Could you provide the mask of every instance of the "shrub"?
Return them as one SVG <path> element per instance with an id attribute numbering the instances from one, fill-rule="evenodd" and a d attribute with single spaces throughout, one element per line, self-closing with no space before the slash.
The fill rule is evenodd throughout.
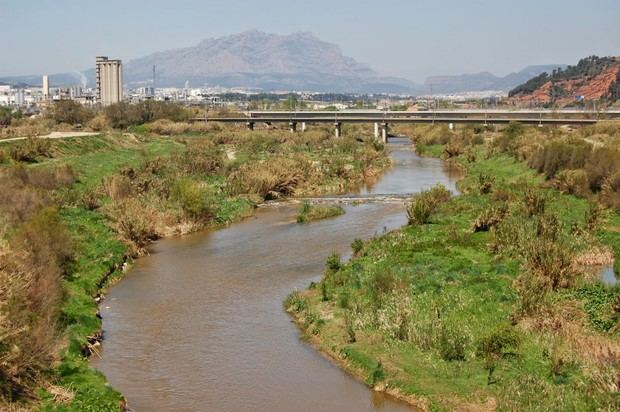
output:
<path id="1" fill-rule="evenodd" d="M 306 223 L 312 221 L 324 219 L 337 216 L 344 214 L 344 210 L 341 206 L 321 205 L 313 205 L 306 201 L 302 205 L 298 213 L 297 218 L 297 223 Z"/>
<path id="2" fill-rule="evenodd" d="M 554 178 L 559 171 L 566 169 L 580 169 L 584 167 L 592 151 L 592 144 L 577 138 L 569 139 L 555 139 L 539 147 L 531 156 L 528 162 L 529 165 L 540 173 L 544 173 L 547 179 Z"/>
<path id="3" fill-rule="evenodd" d="M 597 203 L 591 203 L 586 211 L 584 217 L 585 223 L 585 227 L 589 232 L 594 233 L 600 225 L 602 218 L 603 210 L 601 206 Z"/>
<path id="4" fill-rule="evenodd" d="M 507 205 L 503 205 L 498 207 L 491 207 L 484 210 L 476 219 L 473 225 L 473 233 L 484 232 L 488 231 L 502 221 L 509 211 Z"/>
<path id="5" fill-rule="evenodd" d="M 191 126 L 189 123 L 181 122 L 177 123 L 166 119 L 159 119 L 147 125 L 149 130 L 153 133 L 161 135 L 178 135 L 186 133 L 191 130 Z"/>
<path id="6" fill-rule="evenodd" d="M 10 157 L 14 160 L 24 162 L 36 162 L 38 157 L 51 157 L 51 145 L 49 139 L 30 137 L 25 140 L 16 143 L 10 147 L 9 152 Z"/>
<path id="7" fill-rule="evenodd" d="M 354 320 L 352 312 L 349 310 L 345 310 L 344 321 L 345 319 L 345 328 L 347 336 L 347 339 L 348 343 L 355 343 L 357 339 L 356 338 L 356 334 Z"/>
<path id="8" fill-rule="evenodd" d="M 491 193 L 495 179 L 495 177 L 488 175 L 480 173 L 478 177 L 479 183 L 479 190 L 480 194 L 486 194 Z"/>
<path id="9" fill-rule="evenodd" d="M 362 250 L 364 246 L 364 244 L 363 240 L 357 238 L 352 242 L 351 247 L 355 256 L 357 256 Z"/>
<path id="10" fill-rule="evenodd" d="M 221 148 L 210 141 L 205 139 L 193 139 L 188 141 L 186 150 L 178 160 L 186 171 L 191 174 L 202 174 L 206 175 L 218 172 L 224 167 L 224 154 Z"/>
<path id="11" fill-rule="evenodd" d="M 187 179 L 180 179 L 175 184 L 171 194 L 173 199 L 178 202 L 185 213 L 195 219 L 205 219 L 213 216 L 213 204 L 211 192 L 207 188 L 200 184 Z"/>
<path id="12" fill-rule="evenodd" d="M 576 196 L 585 197 L 590 193 L 589 180 L 587 172 L 582 169 L 578 169 L 574 170 L 562 170 L 556 174 L 553 186 L 562 193 L 576 195 Z"/>
<path id="13" fill-rule="evenodd" d="M 547 198 L 543 192 L 533 189 L 526 189 L 523 195 L 523 202 L 524 208 L 528 216 L 540 215 L 544 213 L 546 206 Z"/>
<path id="14" fill-rule="evenodd" d="M 65 123 L 70 125 L 79 124 L 83 124 L 89 121 L 94 115 L 92 110 L 76 101 L 72 100 L 61 100 L 53 103 L 51 114 L 52 117 L 56 123 L 61 124 Z"/>
<path id="15" fill-rule="evenodd" d="M 95 116 L 87 123 L 87 127 L 96 132 L 107 130 L 110 126 L 108 119 L 105 115 L 100 113 Z"/>
<path id="16" fill-rule="evenodd" d="M 103 188 L 105 192 L 112 200 L 116 201 L 124 199 L 131 196 L 133 193 L 133 189 L 130 178 L 125 175 L 121 174 L 113 174 L 115 175 L 105 176 L 103 183 Z"/>
<path id="17" fill-rule="evenodd" d="M 461 328 L 454 323 L 443 321 L 441 327 L 439 335 L 439 350 L 441 358 L 446 361 L 464 361 L 466 358 L 466 349 L 469 341 L 468 337 Z"/>
<path id="18" fill-rule="evenodd" d="M 27 220 L 17 226 L 8 243 L 10 253 L 0 256 L 0 327 L 0 377 L 0 399 L 12 401 L 21 396 L 35 396 L 31 389 L 54 361 L 58 343 L 57 323 L 60 305 L 63 293 L 62 278 L 67 265 L 73 257 L 73 246 L 71 237 L 61 220 L 56 209 L 49 207 L 44 207 Z"/>
<path id="19" fill-rule="evenodd" d="M 522 124 L 515 122 L 511 122 L 493 142 L 493 146 L 500 152 L 509 154 L 516 155 L 519 147 L 519 140 L 522 136 L 524 132 L 524 128 Z"/>
<path id="20" fill-rule="evenodd" d="M 598 191 L 602 189 L 605 179 L 620 171 L 620 148 L 615 147 L 603 146 L 594 149 L 585 166 L 590 182 L 590 188 L 594 191 Z"/>
<path id="21" fill-rule="evenodd" d="M 118 200 L 106 207 L 106 213 L 114 223 L 116 230 L 126 242 L 134 249 L 134 253 L 139 254 L 144 254 L 146 246 L 154 240 L 158 239 L 159 235 L 156 228 L 157 214 L 155 210 L 149 205 L 135 198 L 130 198 Z"/>
<path id="22" fill-rule="evenodd" d="M 326 262 L 326 266 L 329 271 L 334 272 L 338 271 L 341 267 L 342 266 L 341 262 L 341 258 L 339 254 L 336 252 L 332 252 L 328 257 Z"/>
<path id="23" fill-rule="evenodd" d="M 407 210 L 408 220 L 410 225 L 416 224 L 421 225 L 429 223 L 431 215 L 432 215 L 440 204 L 448 201 L 451 195 L 449 190 L 442 185 L 437 185 L 431 189 L 422 192 L 414 196 L 412 200 L 407 205 Z"/>
<path id="24" fill-rule="evenodd" d="M 493 383 L 492 376 L 499 360 L 505 356 L 507 351 L 513 351 L 517 349 L 521 341 L 521 338 L 513 326 L 509 325 L 501 325 L 485 336 L 478 341 L 476 353 L 478 357 L 484 358 L 485 362 L 485 368 L 489 371 L 487 382 L 489 384 Z"/>
<path id="25" fill-rule="evenodd" d="M 126 129 L 128 126 L 140 124 L 144 122 L 139 107 L 126 102 L 115 103 L 104 108 L 104 113 L 108 123 L 115 129 Z"/>
<path id="26" fill-rule="evenodd" d="M 460 142 L 454 141 L 450 141 L 444 148 L 444 153 L 446 157 L 448 159 L 459 156 L 465 152 L 465 150 L 463 146 Z"/>
<path id="27" fill-rule="evenodd" d="M 600 201 L 605 205 L 616 210 L 616 211 L 620 211 L 620 170 L 611 175 L 604 179 L 604 182 L 601 188 L 601 192 L 599 196 Z"/>
<path id="28" fill-rule="evenodd" d="M 229 175 L 228 180 L 233 193 L 240 194 L 257 194 L 266 199 L 274 199 L 283 195 L 288 196 L 293 194 L 300 183 L 311 177 L 314 168 L 307 161 L 288 158 L 273 158 L 262 162 L 252 162 L 244 163 L 240 168 Z"/>

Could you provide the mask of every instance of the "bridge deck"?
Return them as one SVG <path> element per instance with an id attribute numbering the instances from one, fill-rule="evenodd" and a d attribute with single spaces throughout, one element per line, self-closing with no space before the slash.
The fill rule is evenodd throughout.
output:
<path id="1" fill-rule="evenodd" d="M 404 123 L 423 124 L 442 123 L 440 124 L 455 123 L 480 124 L 506 124 L 512 122 L 527 124 L 574 125 L 585 125 L 597 123 L 597 119 L 555 118 L 500 118 L 468 117 L 464 118 L 458 117 L 351 117 L 330 116 L 320 117 L 265 117 L 256 118 L 246 117 L 221 117 L 193 118 L 192 121 L 231 123 L 302 123 L 304 122 L 308 124 L 317 123 L 335 124 L 336 123 L 377 123 L 400 124 Z"/>

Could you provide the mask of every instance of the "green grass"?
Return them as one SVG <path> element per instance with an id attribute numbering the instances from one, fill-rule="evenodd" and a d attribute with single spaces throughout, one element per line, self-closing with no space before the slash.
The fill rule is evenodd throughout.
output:
<path id="1" fill-rule="evenodd" d="M 321 220 L 333 217 L 339 216 L 345 213 L 344 209 L 340 206 L 326 205 L 313 205 L 308 202 L 304 202 L 300 208 L 297 217 L 297 223 L 308 223 L 312 221 Z"/>
<path id="2" fill-rule="evenodd" d="M 121 240 L 104 214 L 106 205 L 112 201 L 102 189 L 102 180 L 128 166 L 140 171 L 140 166 L 158 157 L 165 158 L 188 149 L 184 139 L 200 139 L 196 136 L 185 136 L 176 138 L 146 137 L 146 129 L 138 127 L 133 130 L 140 138 L 118 134 L 50 140 L 52 158 L 42 157 L 28 167 L 44 168 L 62 164 L 70 165 L 77 176 L 76 183 L 53 194 L 60 205 L 61 217 L 74 239 L 75 257 L 63 281 L 65 293 L 59 325 L 66 342 L 60 361 L 48 374 L 49 381 L 72 392 L 75 396 L 71 402 L 64 404 L 55 402 L 52 395 L 43 389 L 39 389 L 42 411 L 118 411 L 123 398 L 121 394 L 109 386 L 104 376 L 89 365 L 82 353 L 87 339 L 101 331 L 101 320 L 96 316 L 98 308 L 95 297 L 113 281 L 122 277 L 122 266 L 133 250 Z M 361 176 L 362 162 L 356 158 L 365 147 L 356 144 L 347 149 L 357 152 L 355 156 L 349 151 L 335 151 L 331 145 L 284 142 L 270 134 L 250 141 L 242 140 L 224 147 L 235 151 L 237 160 L 226 160 L 223 169 L 207 174 L 191 174 L 172 161 L 160 175 L 150 175 L 150 183 L 172 184 L 180 179 L 186 179 L 201 189 L 209 199 L 210 215 L 201 227 L 227 225 L 251 214 L 257 200 L 253 195 L 232 196 L 226 174 L 242 164 L 253 161 L 260 162 L 273 156 L 286 156 L 293 153 L 305 161 L 328 165 L 333 174 L 303 190 L 323 192 L 337 191 L 348 185 L 352 179 Z M 181 204 L 175 200 L 164 196 L 154 203 L 159 212 L 174 217 L 179 215 Z M 341 208 L 321 207 L 312 208 L 310 220 L 344 213 Z M 92 192 L 103 207 L 92 211 L 82 206 L 82 194 Z M 378 171 L 388 165 L 386 153 L 377 152 L 374 162 Z M 346 165 L 352 177 L 336 176 Z"/>
<path id="3" fill-rule="evenodd" d="M 382 381 L 406 394 L 428 398 L 436 410 L 451 410 L 465 403 L 483 403 L 489 397 L 501 399 L 504 405 L 517 405 L 518 410 L 577 410 L 585 405 L 600 407 L 609 404 L 612 394 L 590 394 L 587 380 L 579 364 L 568 368 L 560 380 L 552 374 L 549 346 L 550 336 L 521 330 L 522 342 L 514 355 L 501 359 L 494 372 L 495 384 L 487 385 L 488 372 L 483 360 L 476 356 L 476 342 L 491 330 L 510 321 L 517 295 L 512 285 L 520 272 L 519 260 L 496 256 L 487 245 L 493 240 L 490 232 L 472 233 L 472 223 L 485 208 L 499 203 L 492 194 L 480 195 L 478 175 L 482 174 L 495 176 L 493 189 L 514 193 L 518 202 L 525 188 L 542 191 L 548 196 L 547 209 L 556 213 L 567 229 L 574 224 L 583 225 L 585 213 L 589 206 L 586 200 L 560 194 L 552 190 L 537 188 L 544 179 L 523 164 L 506 155 L 485 156 L 481 150 L 475 163 L 462 162 L 468 174 L 458 185 L 462 194 L 441 207 L 430 224 L 406 227 L 367 242 L 358 256 L 334 273 L 328 272 L 320 285 L 301 293 L 296 299 L 305 299 L 304 307 L 296 311 L 291 309 L 297 319 L 305 319 L 307 313 L 322 314 L 322 325 L 315 341 L 320 348 L 348 360 L 352 371 L 363 376 L 368 384 L 376 384 L 371 378 L 374 368 L 381 367 Z M 576 288 L 570 293 L 558 293 L 553 297 L 558 301 L 580 300 L 593 325 L 587 333 L 607 330 L 619 320 L 609 318 L 611 300 L 619 293 L 600 284 Z M 466 341 L 464 361 L 445 361 L 441 355 L 441 344 L 424 340 L 441 328 L 461 336 Z M 398 307 L 412 311 L 413 324 L 420 335 L 402 340 L 392 336 L 393 331 L 380 329 L 391 325 L 390 311 Z M 347 295 L 348 305 L 361 313 L 355 343 L 349 343 L 344 320 L 346 308 L 339 308 L 338 297 Z M 598 242 L 619 251 L 620 233 L 609 229 L 618 226 L 618 214 L 609 215 L 608 223 L 595 235 Z M 526 377 L 547 392 L 539 401 L 543 409 L 530 402 L 537 396 L 535 390 L 518 395 Z M 442 145 L 422 147 L 424 154 L 437 155 L 442 153 Z M 370 319 L 373 313 L 381 313 L 382 320 L 375 324 Z M 402 293 L 409 298 L 411 303 L 399 306 Z M 327 290 L 328 302 L 324 302 L 322 290 Z M 585 242 L 577 241 L 578 247 L 586 247 Z M 314 327 L 311 321 L 305 331 Z M 386 288 L 392 291 L 385 293 L 380 291 Z"/>
<path id="4" fill-rule="evenodd" d="M 80 208 L 64 208 L 61 212 L 62 217 L 72 234 L 75 242 L 77 256 L 65 281 L 66 298 L 62 310 L 62 323 L 69 343 L 62 356 L 62 361 L 54 372 L 60 386 L 71 389 L 75 394 L 75 399 L 68 405 L 54 403 L 50 395 L 43 392 L 42 409 L 58 411 L 118 411 L 122 396 L 108 385 L 104 377 L 89 365 L 88 360 L 82 356 L 81 349 L 88 337 L 97 333 L 101 328 L 101 321 L 96 315 L 98 308 L 94 298 L 109 282 L 123 275 L 120 269 L 128 252 L 127 247 L 117 239 L 115 233 L 109 228 L 105 219 L 100 214 Z"/>

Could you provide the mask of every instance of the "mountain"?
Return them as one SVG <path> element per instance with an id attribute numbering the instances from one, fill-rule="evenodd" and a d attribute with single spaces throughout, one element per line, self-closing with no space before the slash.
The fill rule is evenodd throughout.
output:
<path id="1" fill-rule="evenodd" d="M 250 87 L 268 90 L 290 90 L 348 92 L 410 92 L 413 86 L 411 82 L 403 79 L 382 77 L 368 66 L 344 55 L 338 46 L 321 40 L 306 31 L 285 35 L 271 34 L 252 30 L 238 34 L 203 40 L 195 46 L 156 53 L 130 61 L 124 67 L 124 77 L 129 84 L 143 84 L 152 78 L 152 66 L 156 66 L 158 86 L 181 86 L 187 81 L 196 86 Z"/>
<path id="2" fill-rule="evenodd" d="M 548 104 L 567 105 L 577 101 L 592 100 L 614 102 L 620 100 L 620 57 L 606 57 L 590 56 L 579 61 L 577 65 L 551 71 L 551 74 L 544 72 L 519 85 L 510 91 L 509 96 L 515 104 L 536 104 L 543 105 Z"/>
<path id="3" fill-rule="evenodd" d="M 483 91 L 509 91 L 518 85 L 543 72 L 552 70 L 566 65 L 539 65 L 537 66 L 529 66 L 518 72 L 511 73 L 503 77 L 498 77 L 491 73 L 487 72 L 449 76 L 433 76 L 426 79 L 425 84 L 425 93 L 430 92 L 432 86 L 433 93 L 453 93 Z"/>
<path id="4" fill-rule="evenodd" d="M 344 55 L 338 46 L 321 40 L 307 32 L 299 32 L 287 35 L 280 35 L 251 30 L 239 34 L 203 40 L 195 46 L 159 52 L 125 62 L 124 67 L 124 82 L 130 87 L 149 84 L 152 79 L 152 67 L 156 66 L 156 87 L 183 87 L 187 81 L 194 87 L 210 86 L 255 88 L 267 91 L 282 90 L 291 90 L 325 92 L 392 93 L 408 94 L 415 91 L 415 84 L 405 79 L 381 76 L 369 66 Z M 82 72 L 54 74 L 50 76 L 50 83 L 55 86 L 77 85 L 86 82 L 91 86 L 95 84 L 95 69 L 91 68 Z M 41 76 L 14 76 L 1 78 L 0 80 L 12 84 L 41 85 Z"/>

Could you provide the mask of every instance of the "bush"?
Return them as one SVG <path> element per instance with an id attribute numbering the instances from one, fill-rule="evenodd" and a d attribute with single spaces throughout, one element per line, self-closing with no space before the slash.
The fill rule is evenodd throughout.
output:
<path id="1" fill-rule="evenodd" d="M 500 223 L 505 217 L 509 211 L 507 205 L 503 205 L 498 207 L 491 207 L 484 210 L 476 219 L 473 225 L 473 233 L 484 232 L 488 231 L 493 227 Z"/>
<path id="2" fill-rule="evenodd" d="M 51 116 L 57 124 L 61 124 L 65 123 L 71 125 L 80 124 L 84 124 L 93 118 L 94 114 L 91 110 L 78 102 L 73 100 L 62 100 L 54 102 L 52 107 Z"/>
<path id="3" fill-rule="evenodd" d="M 492 192 L 492 190 L 495 179 L 493 176 L 488 175 L 480 173 L 479 176 L 479 191 L 481 195 L 487 194 Z"/>
<path id="4" fill-rule="evenodd" d="M 93 131 L 98 132 L 106 130 L 110 127 L 110 124 L 108 119 L 105 115 L 100 113 L 95 116 L 89 121 L 88 120 L 87 127 L 88 127 L 93 130 Z"/>
<path id="5" fill-rule="evenodd" d="M 30 137 L 25 140 L 16 143 L 10 147 L 9 152 L 10 157 L 14 160 L 24 162 L 36 162 L 38 157 L 51 157 L 51 142 L 47 139 Z"/>
<path id="6" fill-rule="evenodd" d="M 603 146 L 594 149 L 585 166 L 590 182 L 590 188 L 594 191 L 598 191 L 602 189 L 605 179 L 613 175 L 620 170 L 620 148 L 614 147 Z"/>
<path id="7" fill-rule="evenodd" d="M 489 371 L 487 382 L 489 384 L 493 383 L 492 375 L 497 366 L 497 364 L 507 353 L 507 351 L 516 351 L 522 339 L 513 326 L 509 325 L 501 325 L 495 329 L 490 333 L 479 340 L 477 346 L 476 355 L 485 360 L 485 368 Z"/>
<path id="8" fill-rule="evenodd" d="M 326 262 L 326 266 L 329 271 L 334 272 L 339 271 L 342 265 L 341 262 L 341 258 L 339 254 L 336 252 L 332 252 L 328 257 Z"/>
<path id="9" fill-rule="evenodd" d="M 152 132 L 161 135 L 177 135 L 184 134 L 191 130 L 191 124 L 183 122 L 178 123 L 165 119 L 160 119 L 148 125 L 148 129 Z"/>
<path id="10" fill-rule="evenodd" d="M 113 202 L 111 206 L 106 206 L 106 213 L 113 222 L 116 230 L 121 236 L 125 242 L 131 246 L 136 254 L 144 254 L 146 250 L 146 246 L 160 237 L 156 228 L 157 216 L 157 212 L 149 205 L 135 198 L 128 198 Z"/>
<path id="11" fill-rule="evenodd" d="M 502 132 L 502 134 L 493 141 L 493 145 L 499 152 L 511 154 L 516 155 L 519 148 L 519 140 L 524 133 L 524 127 L 522 124 L 515 122 L 511 122 Z"/>
<path id="12" fill-rule="evenodd" d="M 18 225 L 9 242 L 10 253 L 0 257 L 0 334 L 2 338 L 0 345 L 0 398 L 11 401 L 21 396 L 33 396 L 31 389 L 54 361 L 58 342 L 57 321 L 60 313 L 59 309 L 63 293 L 62 277 L 68 264 L 73 256 L 73 246 L 70 234 L 61 221 L 56 208 L 46 207 L 41 209 L 29 219 Z"/>
<path id="13" fill-rule="evenodd" d="M 620 211 L 620 170 L 619 170 L 605 179 L 603 184 L 601 188 L 601 192 L 599 196 L 600 201 L 606 206 L 615 209 L 616 211 Z"/>
<path id="14" fill-rule="evenodd" d="M 540 215 L 544 213 L 546 207 L 547 199 L 546 195 L 542 192 L 538 190 L 532 189 L 526 189 L 523 195 L 523 205 L 526 212 L 530 217 L 536 215 Z"/>
<path id="15" fill-rule="evenodd" d="M 554 177 L 561 171 L 565 169 L 580 169 L 584 167 L 592 151 L 592 144 L 577 138 L 569 139 L 556 139 L 546 143 L 534 152 L 528 162 L 529 165 L 540 173 L 544 173 L 546 178 L 550 179 Z"/>
<path id="16" fill-rule="evenodd" d="M 115 103 L 104 108 L 104 113 L 108 123 L 115 129 L 124 129 L 129 126 L 136 125 L 143 123 L 142 117 L 138 107 L 136 105 L 132 105 L 126 102 Z"/>
<path id="17" fill-rule="evenodd" d="M 308 202 L 304 202 L 301 207 L 298 213 L 297 218 L 297 223 L 306 223 L 312 221 L 324 219 L 341 215 L 345 213 L 343 208 L 339 206 L 323 205 L 313 205 Z"/>
<path id="18" fill-rule="evenodd" d="M 364 244 L 363 240 L 357 238 L 352 242 L 351 247 L 355 256 L 359 255 L 359 254 L 362 250 L 364 246 Z"/>
<path id="19" fill-rule="evenodd" d="M 130 178 L 125 175 L 121 174 L 113 174 L 115 175 L 105 176 L 103 183 L 103 188 L 105 192 L 112 200 L 116 201 L 124 199 L 130 197 L 133 193 L 133 189 L 132 184 Z"/>
<path id="20" fill-rule="evenodd" d="M 562 170 L 557 173 L 553 184 L 556 189 L 565 194 L 571 194 L 576 196 L 585 197 L 590 193 L 589 180 L 587 172 L 582 169 L 577 169 L 575 170 Z"/>
<path id="21" fill-rule="evenodd" d="M 451 195 L 450 191 L 444 186 L 440 184 L 429 190 L 424 191 L 414 196 L 412 200 L 407 205 L 407 212 L 409 224 L 412 225 L 416 224 L 421 225 L 429 223 L 431 215 L 432 215 L 440 204 L 448 201 Z"/>
<path id="22" fill-rule="evenodd" d="M 441 327 L 439 335 L 439 350 L 441 358 L 446 361 L 464 361 L 466 358 L 466 349 L 469 341 L 468 337 L 460 327 L 454 324 L 443 321 Z"/>
<path id="23" fill-rule="evenodd" d="M 215 173 L 222 169 L 224 165 L 224 154 L 220 147 L 205 139 L 192 139 L 187 142 L 186 150 L 181 156 L 181 165 L 189 174 L 205 175 Z"/>
<path id="24" fill-rule="evenodd" d="M 252 162 L 244 163 L 240 168 L 229 175 L 228 180 L 233 193 L 240 194 L 257 194 L 266 199 L 273 199 L 278 198 L 283 195 L 286 196 L 292 195 L 297 187 L 306 179 L 310 178 L 313 172 L 313 168 L 310 163 L 304 160 L 299 160 L 288 158 L 272 158 L 263 162 Z"/>
<path id="25" fill-rule="evenodd" d="M 187 179 L 180 179 L 175 184 L 171 194 L 173 199 L 178 202 L 185 213 L 195 219 L 206 219 L 212 217 L 214 214 L 214 206 L 211 194 L 207 187 Z"/>

